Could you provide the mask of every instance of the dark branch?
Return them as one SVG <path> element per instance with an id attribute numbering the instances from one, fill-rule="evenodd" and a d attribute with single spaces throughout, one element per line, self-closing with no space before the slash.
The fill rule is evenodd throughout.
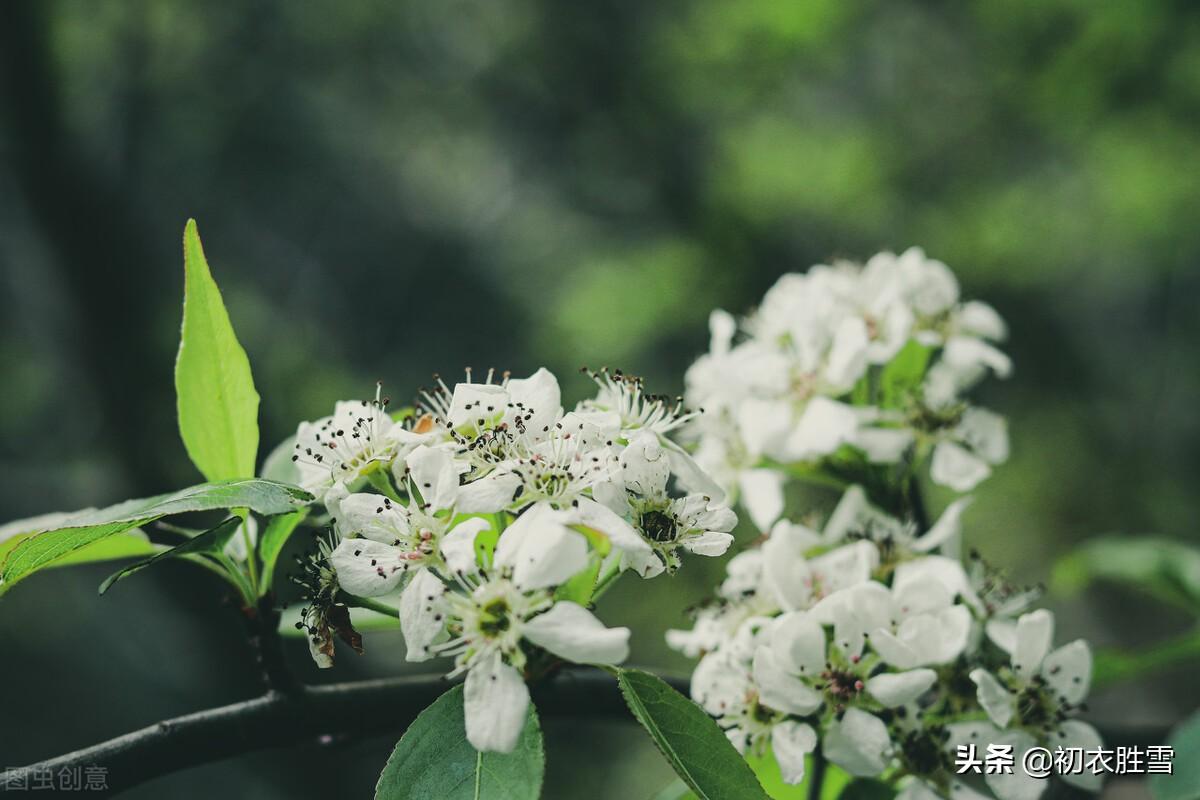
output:
<path id="1" fill-rule="evenodd" d="M 294 745 L 326 735 L 369 735 L 403 730 L 418 714 L 452 685 L 441 677 L 420 676 L 296 688 L 291 694 L 272 691 L 265 696 L 171 719 L 62 756 L 0 773 L 0 792 L 34 784 L 33 776 L 50 771 L 98 766 L 106 768 L 109 795 L 163 775 L 257 750 Z M 566 669 L 532 689 L 534 702 L 542 717 L 631 718 L 613 677 L 593 668 Z M 687 680 L 668 677 L 668 683 L 686 694 Z"/>

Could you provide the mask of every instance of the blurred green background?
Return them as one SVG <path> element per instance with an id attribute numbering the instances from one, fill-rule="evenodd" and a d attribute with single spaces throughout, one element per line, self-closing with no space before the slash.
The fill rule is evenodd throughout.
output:
<path id="1" fill-rule="evenodd" d="M 407 398 L 435 372 L 454 377 L 463 366 L 558 370 L 570 402 L 590 391 L 577 367 L 609 364 L 648 376 L 652 389 L 679 392 L 687 363 L 706 347 L 709 308 L 747 309 L 780 274 L 828 259 L 920 244 L 958 272 L 967 295 L 991 301 L 1011 323 L 1015 377 L 985 390 L 983 400 L 1012 418 L 1014 459 L 980 490 L 967 519 L 970 540 L 1024 581 L 1047 579 L 1054 559 L 1091 534 L 1115 531 L 1194 537 L 1200 512 L 1200 314 L 1200 5 L 1181 1 L 860 2 L 840 0 L 610 0 L 581 4 L 550 0 L 338 3 L 58 2 L 0 5 L 0 520 L 156 493 L 198 481 L 176 436 L 171 372 L 180 316 L 182 223 L 194 215 L 262 392 L 263 448 L 381 379 L 394 398 Z M 179 713 L 252 695 L 257 689 L 238 623 L 216 580 L 171 563 L 96 599 L 106 565 L 43 573 L 0 602 L 2 765 L 26 764 Z M 368 797 L 392 739 L 254 755 L 158 780 L 130 797 Z M 635 726 L 549 723 L 549 797 L 649 797 L 670 775 Z M 686 670 L 661 638 L 714 583 L 721 564 L 694 558 L 675 580 L 619 586 L 600 608 L 603 618 L 634 627 L 636 662 Z M 1189 624 L 1126 590 L 1052 599 L 1061 636 L 1135 648 Z M 1095 720 L 1167 724 L 1198 704 L 1194 672 L 1181 669 L 1097 696 Z M 344 653 L 332 674 L 316 674 L 299 644 L 290 654 L 307 680 L 347 679 L 404 670 L 398 636 L 375 634 L 363 659 Z"/>

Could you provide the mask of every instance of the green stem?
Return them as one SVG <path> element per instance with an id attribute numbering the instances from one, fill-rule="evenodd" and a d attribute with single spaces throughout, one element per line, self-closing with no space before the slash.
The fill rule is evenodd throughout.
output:
<path id="1" fill-rule="evenodd" d="M 243 521 L 240 527 L 246 553 L 246 562 L 249 575 L 250 586 L 253 596 L 257 598 L 259 583 L 257 562 L 258 558 L 257 548 L 251 538 L 249 530 L 249 517 L 248 512 L 242 510 L 241 514 Z"/>
<path id="2" fill-rule="evenodd" d="M 348 606 L 371 610 L 383 615 L 395 618 L 399 618 L 399 610 L 392 606 L 372 599 L 350 594 L 343 591 L 339 594 Z"/>
<path id="3" fill-rule="evenodd" d="M 813 752 L 812 769 L 809 777 L 808 790 L 808 800 L 820 800 L 822 792 L 826 768 L 826 761 L 819 747 Z"/>

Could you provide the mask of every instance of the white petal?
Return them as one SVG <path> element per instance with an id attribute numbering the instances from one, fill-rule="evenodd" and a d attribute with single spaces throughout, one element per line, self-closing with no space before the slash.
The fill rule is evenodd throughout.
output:
<path id="1" fill-rule="evenodd" d="M 364 597 L 379 596 L 393 591 L 404 576 L 408 563 L 397 548 L 367 539 L 343 539 L 330 555 L 330 561 L 337 573 L 338 584 L 347 592 Z"/>
<path id="2" fill-rule="evenodd" d="M 493 473 L 460 487 L 456 504 L 456 510 L 463 513 L 493 513 L 506 508 L 512 504 L 516 493 L 521 484 L 520 479 L 515 475 L 508 473 Z"/>
<path id="3" fill-rule="evenodd" d="M 630 523 L 607 507 L 587 498 L 579 498 L 577 505 L 566 512 L 570 523 L 585 525 L 607 536 L 614 548 L 629 553 L 652 555 L 652 548 Z"/>
<path id="4" fill-rule="evenodd" d="M 833 390 L 830 394 L 840 394 L 850 390 L 862 375 L 866 368 L 869 339 L 865 321 L 860 317 L 847 317 L 841 321 L 835 332 L 824 373 L 825 380 Z"/>
<path id="5" fill-rule="evenodd" d="M 1014 712 L 1012 695 L 1005 688 L 990 672 L 981 668 L 976 668 L 970 672 L 969 677 L 976 684 L 978 701 L 993 722 L 1000 728 L 1005 728 L 1011 720 Z"/>
<path id="6" fill-rule="evenodd" d="M 614 664 L 622 662 L 629 656 L 629 628 L 608 628 L 589 611 L 572 602 L 560 601 L 548 611 L 525 622 L 522 628 L 524 638 L 537 645 L 569 661 L 588 664 Z"/>
<path id="7" fill-rule="evenodd" d="M 1014 767 L 1012 773 L 1001 773 L 985 774 L 985 782 L 1000 800 L 1037 800 L 1048 786 L 1048 780 L 1029 776 L 1021 766 L 1025 752 L 1036 744 L 1027 733 L 1013 731 L 1004 733 L 993 743 L 1000 745 L 1013 745 Z"/>
<path id="8" fill-rule="evenodd" d="M 1087 695 L 1090 685 L 1092 666 L 1092 656 L 1088 643 L 1083 640 L 1076 640 L 1053 651 L 1044 660 L 1041 671 L 1047 682 L 1057 695 L 1070 704 L 1077 705 L 1082 702 Z"/>
<path id="9" fill-rule="evenodd" d="M 698 663 L 691 678 L 691 697 L 711 715 L 719 717 L 733 710 L 744 706 L 747 693 L 750 688 L 748 676 L 744 669 L 738 669 L 728 652 L 721 650 L 715 650 L 705 655 Z"/>
<path id="10" fill-rule="evenodd" d="M 463 574 L 475 574 L 478 570 L 475 543 L 478 534 L 490 528 L 490 524 L 487 520 L 477 517 L 472 517 L 458 524 L 444 535 L 440 543 L 440 551 L 449 569 L 453 572 Z"/>
<path id="11" fill-rule="evenodd" d="M 449 509 L 454 505 L 459 490 L 459 473 L 451 453 L 444 449 L 421 445 L 408 455 L 406 460 L 411 478 L 429 510 Z"/>
<path id="12" fill-rule="evenodd" d="M 555 376 L 545 368 L 539 368 L 531 377 L 523 379 L 510 379 L 506 386 L 513 407 L 506 410 L 506 417 L 516 426 L 517 417 L 521 417 L 521 425 L 533 433 L 535 437 L 548 426 L 552 426 L 562 413 L 560 387 Z"/>
<path id="13" fill-rule="evenodd" d="M 816 733 L 809 725 L 789 720 L 775 725 L 771 732 L 771 747 L 785 783 L 794 785 L 800 783 L 804 777 L 806 757 L 815 750 L 817 741 Z"/>
<path id="14" fill-rule="evenodd" d="M 823 742 L 823 753 L 825 757 L 854 776 L 868 777 L 879 774 L 887 764 L 891 744 L 887 729 L 883 722 L 873 715 L 856 708 L 848 708 L 841 720 L 832 724 Z"/>
<path id="15" fill-rule="evenodd" d="M 993 307 L 981 301 L 968 301 L 962 305 L 957 314 L 957 323 L 959 328 L 967 333 L 995 341 L 1004 340 L 1007 335 L 1007 327 L 1003 319 Z"/>
<path id="16" fill-rule="evenodd" d="M 1017 621 L 1015 645 L 1012 656 L 1012 666 L 1017 673 L 1027 679 L 1038 671 L 1052 644 L 1054 624 L 1053 614 L 1045 609 L 1040 609 L 1023 615 Z"/>
<path id="17" fill-rule="evenodd" d="M 641 431 L 633 437 L 619 459 L 625 484 L 628 489 L 644 497 L 659 497 L 664 495 L 670 475 L 670 460 L 660 443 L 658 436 L 650 431 Z"/>
<path id="18" fill-rule="evenodd" d="M 915 669 L 899 673 L 885 673 L 869 678 L 866 682 L 865 690 L 886 707 L 896 707 L 915 701 L 936 682 L 937 674 L 931 669 Z"/>
<path id="19" fill-rule="evenodd" d="M 493 563 L 499 568 L 511 568 L 514 585 L 523 590 L 533 590 L 561 584 L 584 568 L 588 559 L 588 545 L 583 535 L 565 526 L 567 515 L 544 504 L 538 504 L 529 508 L 501 534 L 494 555 Z"/>
<path id="20" fill-rule="evenodd" d="M 664 437 L 659 441 L 667 455 L 671 471 L 675 474 L 680 488 L 686 492 L 703 494 L 709 496 L 713 502 L 720 503 L 725 501 L 725 491 L 705 470 L 701 468 L 694 458 L 678 444 Z"/>
<path id="21" fill-rule="evenodd" d="M 914 440 L 914 436 L 911 430 L 901 428 L 861 427 L 856 431 L 852 443 L 862 451 L 870 462 L 876 464 L 893 464 L 899 462 Z"/>
<path id="22" fill-rule="evenodd" d="M 770 630 L 770 645 L 781 665 L 793 673 L 813 680 L 819 675 L 826 665 L 826 635 L 824 629 L 813 616 L 804 612 L 791 612 L 776 618 Z"/>
<path id="23" fill-rule="evenodd" d="M 990 368 L 999 378 L 1007 378 L 1012 373 L 1012 363 L 1010 358 L 997 348 L 977 338 L 962 336 L 953 336 L 946 342 L 942 357 L 944 362 L 953 369 L 963 372 L 984 367 Z"/>
<path id="24" fill-rule="evenodd" d="M 710 531 L 696 535 L 689 535 L 682 538 L 679 543 L 682 548 L 697 555 L 706 556 L 721 556 L 727 551 L 733 541 L 733 536 L 728 533 Z"/>
<path id="25" fill-rule="evenodd" d="M 415 662 L 428 660 L 431 656 L 428 648 L 441 637 L 445 629 L 445 586 L 432 572 L 421 568 L 413 577 L 402 593 L 399 610 L 402 630 L 406 645 L 406 661 Z"/>
<path id="26" fill-rule="evenodd" d="M 530 697 L 527 686 L 517 670 L 502 662 L 497 653 L 474 664 L 468 672 L 464 689 L 465 728 L 468 740 L 477 751 L 507 753 L 515 749 L 525 724 Z"/>
<path id="27" fill-rule="evenodd" d="M 1093 752 L 1103 747 L 1102 738 L 1093 726 L 1081 721 L 1072 719 L 1063 722 L 1057 735 L 1051 737 L 1050 745 L 1052 749 L 1060 747 L 1065 748 L 1080 748 L 1084 753 Z M 1091 770 L 1086 769 L 1081 772 L 1059 773 L 1061 778 L 1068 783 L 1088 791 L 1099 792 L 1103 782 L 1103 775 L 1094 774 Z"/>
<path id="28" fill-rule="evenodd" d="M 985 627 L 986 634 L 991 641 L 1011 656 L 1016 648 L 1016 621 L 1009 619 L 993 619 L 988 621 Z"/>
<path id="29" fill-rule="evenodd" d="M 810 714 L 820 707 L 823 701 L 822 695 L 807 685 L 803 680 L 787 671 L 767 646 L 760 646 L 756 651 L 753 658 L 752 671 L 754 682 L 758 686 L 760 700 L 767 706 L 778 711 L 800 715 Z"/>
<path id="30" fill-rule="evenodd" d="M 893 593 L 898 595 L 910 589 L 936 586 L 941 589 L 948 602 L 958 595 L 966 593 L 968 586 L 968 579 L 959 560 L 943 556 L 928 555 L 902 563 L 896 568 L 893 584 Z"/>
<path id="31" fill-rule="evenodd" d="M 955 442 L 949 441 L 942 441 L 935 447 L 930 469 L 931 479 L 937 484 L 949 487 L 960 492 L 970 491 L 991 474 L 991 468 L 986 462 Z"/>
<path id="32" fill-rule="evenodd" d="M 412 533 L 405 508 L 378 494 L 354 493 L 345 495 L 337 501 L 336 526 L 340 535 L 347 537 L 355 535 L 391 546 L 398 539 L 408 539 Z"/>
<path id="33" fill-rule="evenodd" d="M 767 530 L 782 513 L 784 507 L 783 486 L 784 476 L 779 471 L 766 469 L 755 469 L 742 472 L 739 477 L 740 498 L 755 526 L 761 531 Z"/>
<path id="34" fill-rule="evenodd" d="M 790 460 L 804 461 L 831 453 L 844 443 L 852 441 L 858 426 L 858 416 L 851 406 L 817 395 L 810 400 L 792 434 L 788 437 L 784 452 Z"/>
<path id="35" fill-rule="evenodd" d="M 964 413 L 956 431 L 957 435 L 976 454 L 992 465 L 1003 463 L 1009 457 L 1009 440 L 1006 419 L 999 414 L 979 407 L 970 407 Z"/>
<path id="36" fill-rule="evenodd" d="M 449 412 L 449 423 L 452 428 L 470 433 L 490 427 L 501 419 L 506 409 L 509 398 L 508 392 L 498 385 L 464 383 L 459 383 L 454 387 Z"/>
<path id="37" fill-rule="evenodd" d="M 922 536 L 914 542 L 913 549 L 919 552 L 928 552 L 950 541 L 958 541 L 961 534 L 961 515 L 972 502 L 972 497 L 963 497 L 953 502 L 947 507 L 934 525 Z"/>

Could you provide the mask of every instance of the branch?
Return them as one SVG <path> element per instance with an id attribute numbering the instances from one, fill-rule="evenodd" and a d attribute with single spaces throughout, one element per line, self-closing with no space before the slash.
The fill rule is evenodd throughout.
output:
<path id="1" fill-rule="evenodd" d="M 262 749 L 294 745 L 326 735 L 349 733 L 370 735 L 403 729 L 452 684 L 439 676 L 415 676 L 298 688 L 293 694 L 271 690 L 264 696 L 163 721 L 87 748 L 41 762 L 0 772 L 0 792 L 36 784 L 35 775 L 87 767 L 105 767 L 109 795 L 166 774 Z M 531 688 L 534 702 L 542 717 L 632 718 L 612 676 L 591 668 L 571 668 Z M 687 679 L 666 678 L 674 688 L 687 694 Z"/>

